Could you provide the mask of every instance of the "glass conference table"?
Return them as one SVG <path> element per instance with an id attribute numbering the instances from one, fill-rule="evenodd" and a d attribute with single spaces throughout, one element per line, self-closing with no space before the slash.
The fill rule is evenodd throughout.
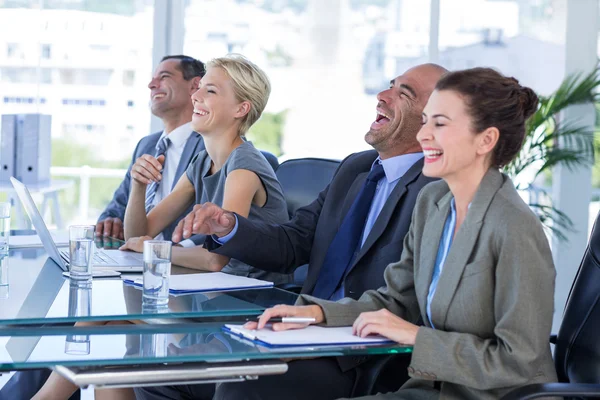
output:
<path id="1" fill-rule="evenodd" d="M 7 298 L 0 298 L 0 372 L 38 368 L 51 368 L 81 387 L 126 387 L 150 385 L 237 381 L 286 372 L 289 359 L 335 356 L 365 357 L 369 355 L 410 353 L 411 347 L 389 345 L 341 347 L 337 346 L 269 348 L 234 336 L 222 330 L 224 322 L 243 323 L 248 317 L 258 315 L 266 308 L 278 304 L 294 304 L 298 295 L 276 288 L 171 296 L 167 309 L 148 309 L 142 306 L 141 290 L 126 284 L 120 279 L 94 279 L 91 284 L 81 284 L 64 277 L 60 268 L 48 258 L 44 249 L 11 249 L 9 256 L 9 289 Z M 187 273 L 195 271 L 174 267 L 172 273 Z"/>

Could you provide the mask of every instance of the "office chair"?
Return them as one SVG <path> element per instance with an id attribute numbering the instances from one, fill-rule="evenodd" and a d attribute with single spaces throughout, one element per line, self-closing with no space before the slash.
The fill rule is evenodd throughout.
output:
<path id="1" fill-rule="evenodd" d="M 558 335 L 551 337 L 551 342 L 555 344 L 554 357 L 555 365 L 558 377 L 560 383 L 540 384 L 528 385 L 514 390 L 505 396 L 502 400 L 524 400 L 537 398 L 545 396 L 564 396 L 568 398 L 600 398 L 600 261 L 600 212 L 596 218 L 589 241 L 570 292 L 564 312 Z"/>
<path id="2" fill-rule="evenodd" d="M 276 172 L 278 179 L 281 184 L 286 201 L 290 218 L 293 216 L 297 209 L 307 205 L 316 200 L 319 194 L 330 182 L 341 161 L 328 159 L 314 158 L 301 158 L 299 159 L 291 159 L 281 163 Z M 296 269 L 294 273 L 294 283 L 278 286 L 284 289 L 299 293 L 306 277 L 308 266 L 304 265 Z"/>
<path id="3" fill-rule="evenodd" d="M 289 217 L 291 218 L 297 209 L 309 204 L 317 198 L 319 193 L 329 184 L 340 163 L 338 160 L 334 160 L 317 158 L 302 158 L 298 159 L 291 159 L 282 163 L 275 172 L 281 185 L 286 199 Z"/>
<path id="4" fill-rule="evenodd" d="M 260 151 L 271 166 L 275 172 L 277 170 L 279 166 L 279 162 L 276 156 L 269 152 L 264 150 L 260 150 Z"/>

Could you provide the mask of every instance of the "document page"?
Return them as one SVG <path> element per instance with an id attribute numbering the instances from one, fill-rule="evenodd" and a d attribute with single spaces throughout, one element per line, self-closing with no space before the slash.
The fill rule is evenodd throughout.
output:
<path id="1" fill-rule="evenodd" d="M 375 344 L 394 343 L 390 340 L 381 336 L 370 336 L 366 338 L 361 338 L 352 334 L 352 327 L 324 327 L 311 325 L 303 329 L 298 329 L 275 332 L 268 327 L 260 330 L 249 330 L 240 325 L 225 324 L 224 330 L 253 341 L 260 342 L 272 347 L 283 346 L 303 346 L 348 345 Z"/>
<path id="2" fill-rule="evenodd" d="M 220 291 L 235 290 L 274 287 L 272 282 L 218 272 L 212 272 L 208 273 L 191 274 L 175 275 L 171 275 L 169 281 L 169 288 L 171 293 L 184 293 L 201 292 Z M 124 281 L 139 286 L 143 285 L 143 278 L 139 277 L 133 281 L 129 280 Z"/>

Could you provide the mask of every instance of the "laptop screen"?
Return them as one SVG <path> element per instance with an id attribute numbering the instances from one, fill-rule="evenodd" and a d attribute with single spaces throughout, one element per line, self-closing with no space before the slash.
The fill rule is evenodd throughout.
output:
<path id="1" fill-rule="evenodd" d="M 34 227 L 37 232 L 44 247 L 50 258 L 64 271 L 68 271 L 68 266 L 61 257 L 59 252 L 49 231 L 31 196 L 30 192 L 24 184 L 13 177 L 9 178 L 13 186 Z"/>

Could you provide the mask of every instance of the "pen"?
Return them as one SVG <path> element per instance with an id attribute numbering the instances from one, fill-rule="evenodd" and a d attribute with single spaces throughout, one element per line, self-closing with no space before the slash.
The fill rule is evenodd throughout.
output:
<path id="1" fill-rule="evenodd" d="M 316 322 L 316 319 L 311 317 L 271 317 L 268 322 L 271 323 L 300 323 L 298 324 L 312 323 Z M 250 318 L 246 320 L 249 321 L 258 322 L 259 318 L 260 317 L 253 317 L 255 318 Z"/>

